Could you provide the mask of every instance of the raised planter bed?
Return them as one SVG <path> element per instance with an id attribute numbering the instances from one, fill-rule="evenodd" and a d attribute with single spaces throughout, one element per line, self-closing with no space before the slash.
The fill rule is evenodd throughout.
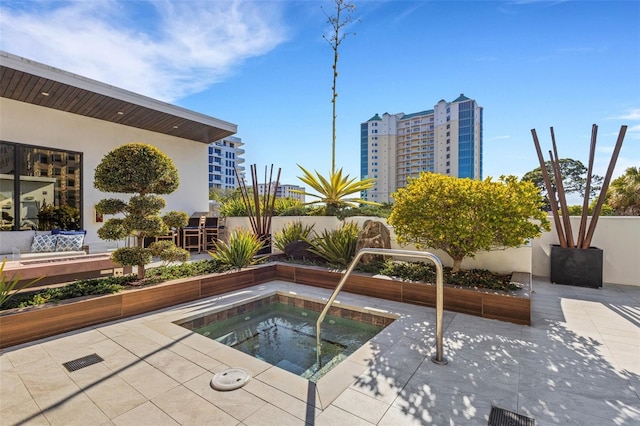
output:
<path id="1" fill-rule="evenodd" d="M 0 313 L 0 348 L 5 348 L 81 328 L 128 317 L 227 292 L 239 290 L 276 279 L 325 288 L 333 289 L 343 274 L 321 268 L 279 263 L 271 263 L 235 272 L 208 275 L 166 282 L 159 285 L 124 291 L 120 293 L 65 301 L 61 303 L 4 311 Z M 521 282 L 526 281 L 527 287 L 517 294 L 499 294 L 495 292 L 475 290 L 445 286 L 444 293 L 444 306 L 447 310 L 526 325 L 530 325 L 531 306 L 529 297 L 528 274 L 522 274 Z M 436 287 L 422 283 L 404 282 L 385 277 L 377 277 L 361 274 L 353 274 L 345 284 L 343 291 L 407 303 L 435 307 Z"/>

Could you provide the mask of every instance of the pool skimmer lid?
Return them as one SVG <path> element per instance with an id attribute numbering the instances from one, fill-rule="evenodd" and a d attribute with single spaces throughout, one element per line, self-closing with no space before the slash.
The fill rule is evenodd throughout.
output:
<path id="1" fill-rule="evenodd" d="M 246 384 L 251 378 L 251 372 L 243 368 L 237 367 L 230 368 L 215 374 L 211 381 L 211 387 L 216 390 L 226 391 L 238 389 Z"/>

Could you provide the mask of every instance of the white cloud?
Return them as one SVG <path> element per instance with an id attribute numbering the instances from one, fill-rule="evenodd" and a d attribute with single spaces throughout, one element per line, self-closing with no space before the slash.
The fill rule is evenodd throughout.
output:
<path id="1" fill-rule="evenodd" d="M 105 0 L 88 2 L 26 2 L 26 9 L 12 8 L 5 3 L 0 9 L 1 49 L 11 53 L 106 83 L 165 101 L 172 101 L 204 89 L 228 76 L 239 63 L 248 58 L 265 54 L 285 40 L 282 4 L 278 2 L 222 1 L 186 1 L 182 2 L 158 1 L 119 2 Z"/>
<path id="2" fill-rule="evenodd" d="M 627 112 L 621 115 L 617 116 L 609 117 L 609 119 L 623 120 L 640 121 L 640 108 L 635 108 L 627 110 Z"/>
<path id="3" fill-rule="evenodd" d="M 484 141 L 502 140 L 509 139 L 512 137 L 508 135 L 499 135 L 501 136 L 496 136 L 484 139 L 486 140 Z"/>

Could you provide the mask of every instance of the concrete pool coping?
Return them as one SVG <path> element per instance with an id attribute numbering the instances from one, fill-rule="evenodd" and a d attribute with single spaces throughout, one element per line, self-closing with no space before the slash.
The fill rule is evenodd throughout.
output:
<path id="1" fill-rule="evenodd" d="M 168 338 L 176 340 L 188 339 L 190 345 L 224 365 L 245 368 L 252 372 L 254 378 L 295 398 L 322 410 L 330 405 L 336 397 L 353 384 L 362 373 L 366 371 L 371 360 L 378 353 L 390 347 L 396 341 L 395 336 L 406 334 L 402 331 L 411 327 L 418 317 L 425 328 L 431 327 L 435 333 L 435 313 L 433 309 L 347 293 L 340 293 L 334 305 L 392 317 L 397 319 L 363 346 L 344 360 L 314 384 L 303 378 L 179 326 L 175 322 L 198 316 L 215 309 L 227 309 L 280 292 L 302 298 L 326 302 L 331 294 L 329 290 L 277 280 L 243 290 L 205 299 L 197 303 L 190 303 L 185 306 L 179 306 L 155 315 L 155 319 L 146 323 L 148 327 Z M 435 339 L 425 339 L 424 356 L 432 354 L 428 344 L 432 345 L 435 354 Z M 414 363 L 405 367 L 417 369 L 421 360 L 416 359 Z M 453 317 L 445 315 L 445 322 Z"/>

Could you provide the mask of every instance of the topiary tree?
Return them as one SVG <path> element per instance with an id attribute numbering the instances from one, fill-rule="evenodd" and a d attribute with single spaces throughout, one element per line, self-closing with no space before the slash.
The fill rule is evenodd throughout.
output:
<path id="1" fill-rule="evenodd" d="M 419 248 L 441 249 L 453 259 L 453 272 L 459 271 L 462 260 L 466 257 L 474 257 L 475 253 L 496 248 L 516 247 L 524 244 L 530 239 L 540 236 L 542 230 L 551 230 L 545 213 L 539 209 L 543 201 L 538 189 L 530 182 L 519 182 L 515 176 L 501 177 L 499 181 L 495 182 L 488 178 L 483 181 L 456 178 L 432 173 L 423 173 L 417 178 L 410 180 L 406 188 L 402 188 L 393 194 L 395 204 L 387 221 L 394 226 L 398 242 L 403 243 L 413 243 Z"/>
<path id="2" fill-rule="evenodd" d="M 174 192 L 179 184 L 178 172 L 172 160 L 157 148 L 151 145 L 139 143 L 131 143 L 119 147 L 105 155 L 95 171 L 94 186 L 99 190 L 106 192 L 132 194 L 128 202 L 116 198 L 102 199 L 96 206 L 96 212 L 103 214 L 121 214 L 125 217 L 109 218 L 98 231 L 99 237 L 105 240 L 121 240 L 130 236 L 137 236 L 137 246 L 117 249 L 112 255 L 112 259 L 118 264 L 138 267 L 138 279 L 144 279 L 145 267 L 152 259 L 152 251 L 144 246 L 144 238 L 168 234 L 169 226 L 159 215 L 166 204 L 164 199 L 156 194 L 168 194 Z M 170 212 L 164 217 L 174 224 L 180 223 L 180 218 L 187 217 L 186 213 Z"/>

